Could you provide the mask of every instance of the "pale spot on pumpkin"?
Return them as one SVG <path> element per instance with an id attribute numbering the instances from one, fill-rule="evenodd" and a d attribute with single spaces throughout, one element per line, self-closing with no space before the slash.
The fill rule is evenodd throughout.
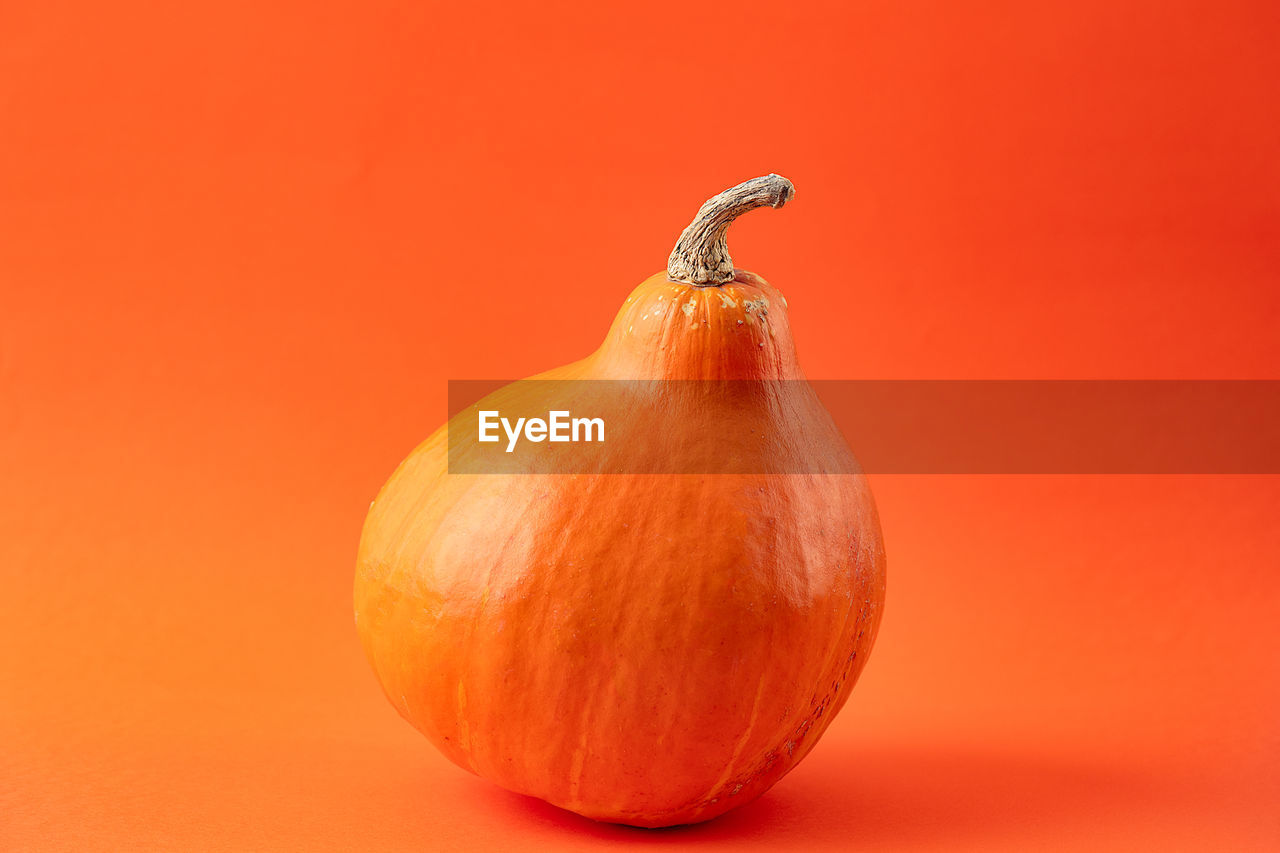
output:
<path id="1" fill-rule="evenodd" d="M 586 753 L 587 732 L 584 730 L 577 747 L 574 751 L 571 759 L 569 792 L 571 800 L 575 802 L 579 801 L 581 783 Z"/>
<path id="2" fill-rule="evenodd" d="M 727 307 L 737 307 L 738 303 L 727 294 L 722 291 L 719 294 L 724 306 Z"/>
<path id="3" fill-rule="evenodd" d="M 736 321 L 737 325 L 743 325 L 744 323 L 744 321 L 740 319 Z"/>
<path id="4" fill-rule="evenodd" d="M 734 774 L 736 767 L 750 740 L 759 719 L 762 708 L 762 702 L 765 692 L 765 679 L 762 678 L 758 683 L 749 718 L 741 736 L 738 740 L 721 776 L 711 788 L 711 792 L 720 791 L 727 784 Z M 737 794 L 743 786 L 739 783 L 732 793 Z"/>
<path id="5" fill-rule="evenodd" d="M 457 690 L 457 705 L 458 711 L 457 716 L 459 740 L 459 747 L 466 757 L 469 765 L 471 765 L 471 735 L 466 713 L 467 705 L 467 697 L 464 683 L 460 681 Z M 474 771 L 474 765 L 470 768 Z"/>
<path id="6" fill-rule="evenodd" d="M 687 317 L 691 317 L 695 309 L 695 304 L 691 301 L 682 305 L 682 310 Z"/>
<path id="7" fill-rule="evenodd" d="M 633 326 L 629 325 L 627 331 L 628 335 L 629 334 L 633 332 Z"/>

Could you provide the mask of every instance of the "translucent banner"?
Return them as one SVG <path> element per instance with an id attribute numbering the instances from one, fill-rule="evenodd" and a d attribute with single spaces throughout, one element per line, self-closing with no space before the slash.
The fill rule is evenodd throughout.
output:
<path id="1" fill-rule="evenodd" d="M 448 466 L 453 474 L 835 474 L 857 472 L 911 474 L 1280 474 L 1280 381 L 749 381 L 453 380 L 449 384 Z"/>

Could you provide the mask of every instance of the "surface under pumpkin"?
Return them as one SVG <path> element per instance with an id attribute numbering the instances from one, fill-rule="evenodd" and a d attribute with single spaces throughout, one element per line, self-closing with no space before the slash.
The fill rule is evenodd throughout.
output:
<path id="1" fill-rule="evenodd" d="M 359 549 L 355 589 L 356 624 L 367 655 L 392 705 L 453 762 L 497 783 L 595 819 L 653 828 L 707 820 L 759 797 L 806 756 L 847 698 L 875 640 L 884 601 L 884 551 L 872 495 L 830 417 L 802 380 L 782 295 L 759 277 L 732 267 L 724 232 L 737 215 L 761 205 L 780 207 L 795 193 L 789 181 L 772 174 L 735 187 L 708 201 L 678 242 L 665 271 L 641 283 L 626 300 L 600 348 L 587 358 L 537 377 L 568 380 L 761 380 L 763 389 L 787 387 L 786 400 L 757 400 L 752 428 L 778 438 L 749 445 L 770 458 L 748 459 L 742 473 L 450 474 L 447 428 L 436 431 L 400 465 L 370 507 Z M 669 421 L 697 425 L 698 435 L 667 437 L 672 471 L 703 472 L 720 436 L 738 427 L 731 410 L 710 431 L 696 395 L 668 394 Z M 609 446 L 611 469 L 628 471 L 626 454 L 652 450 L 620 441 Z M 845 473 L 752 473 L 810 469 Z"/>

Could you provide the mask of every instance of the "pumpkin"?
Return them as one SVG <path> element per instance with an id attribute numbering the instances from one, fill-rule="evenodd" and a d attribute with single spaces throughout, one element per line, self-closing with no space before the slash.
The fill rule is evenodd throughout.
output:
<path id="1" fill-rule="evenodd" d="M 664 474 L 624 473 L 654 442 L 608 440 L 610 473 L 450 473 L 448 430 L 442 427 L 403 461 L 371 505 L 361 538 L 355 584 L 356 622 L 364 649 L 390 703 L 447 758 L 484 778 L 596 820 L 653 828 L 707 820 L 759 797 L 807 755 L 847 699 L 874 643 L 884 601 L 884 552 L 875 504 L 855 460 L 799 369 L 782 294 L 757 275 L 734 268 L 724 238 L 730 222 L 748 209 L 785 204 L 795 192 L 787 179 L 772 175 L 746 182 L 709 200 L 679 239 L 664 271 L 641 283 L 627 298 L 599 350 L 582 360 L 538 377 L 565 380 L 760 380 L 759 388 L 789 387 L 788 403 L 704 408 L 697 394 L 666 393 L 667 420 L 689 434 L 659 437 L 674 466 Z M 706 474 L 705 462 L 728 435 L 754 435 L 735 452 L 757 457 L 732 473 Z M 501 406 L 503 390 L 482 406 Z"/>

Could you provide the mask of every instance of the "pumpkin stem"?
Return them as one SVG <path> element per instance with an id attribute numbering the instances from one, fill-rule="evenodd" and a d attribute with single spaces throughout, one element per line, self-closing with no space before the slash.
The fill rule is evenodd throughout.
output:
<path id="1" fill-rule="evenodd" d="M 668 260 L 668 277 L 674 281 L 686 282 L 699 286 L 716 286 L 734 280 L 734 270 L 726 242 L 726 233 L 729 226 L 739 215 L 762 206 L 781 207 L 795 195 L 795 188 L 789 180 L 775 173 L 747 181 L 720 193 L 703 204 L 693 221 L 682 233 Z"/>

